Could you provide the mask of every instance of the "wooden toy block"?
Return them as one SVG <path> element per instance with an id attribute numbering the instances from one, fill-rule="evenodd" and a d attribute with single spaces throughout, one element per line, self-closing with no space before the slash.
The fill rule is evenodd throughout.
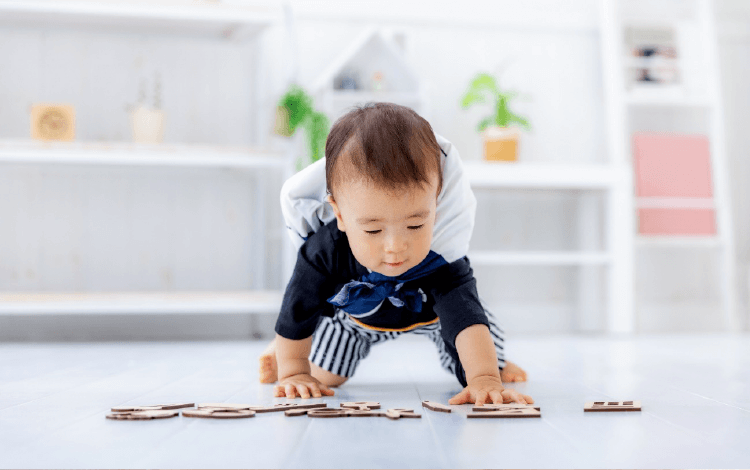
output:
<path id="1" fill-rule="evenodd" d="M 388 409 L 386 413 L 386 417 L 390 419 L 396 420 L 402 418 L 421 418 L 421 415 L 416 413 L 411 409 L 402 409 L 399 408 L 395 409 Z"/>
<path id="2" fill-rule="evenodd" d="M 540 411 L 540 407 L 538 405 L 524 404 L 511 403 L 507 404 L 485 404 L 481 406 L 474 406 L 471 411 L 478 412 L 497 411 L 501 410 L 524 409 L 528 408 L 533 409 Z"/>
<path id="3" fill-rule="evenodd" d="M 379 402 L 373 402 L 361 401 L 359 402 L 344 402 L 340 404 L 341 409 L 342 408 L 360 410 L 365 411 L 370 410 L 379 409 L 381 406 Z"/>
<path id="4" fill-rule="evenodd" d="M 112 413 L 113 412 L 144 411 L 155 410 L 169 410 L 194 407 L 194 403 L 176 403 L 172 404 L 147 405 L 141 406 L 127 406 L 115 407 L 111 408 Z"/>
<path id="5" fill-rule="evenodd" d="M 105 416 L 107 419 L 118 420 L 146 420 L 170 418 L 178 416 L 179 412 L 170 410 L 147 410 L 145 411 L 129 411 L 112 413 Z"/>
<path id="6" fill-rule="evenodd" d="M 253 406 L 249 408 L 258 413 L 288 411 L 286 410 L 312 409 L 327 408 L 327 404 L 323 403 L 301 404 L 303 403 L 294 403 L 290 404 L 277 404 L 270 406 Z"/>
<path id="7" fill-rule="evenodd" d="M 247 418 L 255 416 L 255 412 L 251 410 L 238 409 L 232 410 L 220 410 L 209 408 L 205 408 L 201 409 L 197 409 L 185 410 L 181 413 L 186 417 L 206 418 L 223 419 L 228 419 Z"/>
<path id="8" fill-rule="evenodd" d="M 587 402 L 584 407 L 584 412 L 608 412 L 631 411 L 641 411 L 641 401 L 598 401 L 596 402 Z"/>
<path id="9" fill-rule="evenodd" d="M 433 411 L 451 413 L 452 409 L 448 406 L 439 403 L 428 401 L 423 401 L 422 404 L 423 407 Z"/>
<path id="10" fill-rule="evenodd" d="M 469 413 L 467 414 L 467 418 L 540 418 L 541 414 L 540 411 L 533 408 L 516 408 L 514 409 L 503 409 L 491 411 L 485 411 Z"/>

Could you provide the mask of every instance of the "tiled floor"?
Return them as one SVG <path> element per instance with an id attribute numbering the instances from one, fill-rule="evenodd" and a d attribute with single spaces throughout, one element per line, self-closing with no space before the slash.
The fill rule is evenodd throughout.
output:
<path id="1" fill-rule="evenodd" d="M 246 420 L 207 420 L 181 417 L 147 422 L 118 422 L 104 419 L 110 406 L 182 401 L 264 404 L 286 401 L 272 398 L 271 386 L 257 384 L 257 357 L 264 343 L 166 343 L 0 344 L 0 467 L 151 468 L 251 467 L 274 468 L 466 468 L 748 468 L 750 462 L 750 335 L 616 337 L 561 336 L 516 338 L 508 344 L 510 357 L 528 370 L 530 382 L 513 386 L 534 397 L 542 412 L 542 419 L 496 420 L 466 420 L 467 406 L 457 407 L 452 415 L 421 409 L 421 400 L 444 402 L 460 390 L 457 381 L 439 368 L 431 343 L 419 338 L 406 338 L 374 348 L 353 379 L 324 401 L 335 407 L 342 401 L 374 400 L 386 407 L 414 408 L 423 414 L 421 419 L 393 421 L 383 418 L 351 419 L 290 418 L 279 413 L 261 414 Z M 642 400 L 641 413 L 583 413 L 584 402 L 594 400 Z"/>

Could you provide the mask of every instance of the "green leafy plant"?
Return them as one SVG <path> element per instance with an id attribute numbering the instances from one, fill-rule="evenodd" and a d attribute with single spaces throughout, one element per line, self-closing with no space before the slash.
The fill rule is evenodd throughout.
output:
<path id="1" fill-rule="evenodd" d="M 531 129 L 530 125 L 527 119 L 511 112 L 508 106 L 511 99 L 518 95 L 514 92 L 502 92 L 494 77 L 486 73 L 479 73 L 472 81 L 461 102 L 461 106 L 465 109 L 476 103 L 493 103 L 494 114 L 481 120 L 476 129 L 481 132 L 489 126 L 494 125 L 501 127 L 508 127 L 512 124 L 517 124 L 527 130 Z"/>
<path id="2" fill-rule="evenodd" d="M 311 162 L 315 162 L 323 157 L 324 153 L 325 143 L 330 127 L 329 119 L 321 112 L 314 110 L 313 99 L 299 85 L 291 85 L 289 89 L 282 97 L 277 106 L 282 109 L 285 116 L 283 128 L 276 131 L 282 135 L 291 136 L 296 132 L 297 128 L 301 127 L 305 130 Z"/>

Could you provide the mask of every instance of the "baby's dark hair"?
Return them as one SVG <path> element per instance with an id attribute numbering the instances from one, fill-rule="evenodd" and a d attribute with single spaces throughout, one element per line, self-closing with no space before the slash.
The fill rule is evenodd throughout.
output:
<path id="1" fill-rule="evenodd" d="M 437 195 L 442 187 L 441 151 L 430 124 L 410 108 L 392 103 L 367 103 L 350 111 L 335 122 L 327 138 L 325 150 L 327 192 L 333 195 L 335 187 L 343 181 L 367 180 L 386 190 L 395 191 L 417 184 L 423 187 L 430 184 L 430 175 L 437 172 L 438 180 Z"/>

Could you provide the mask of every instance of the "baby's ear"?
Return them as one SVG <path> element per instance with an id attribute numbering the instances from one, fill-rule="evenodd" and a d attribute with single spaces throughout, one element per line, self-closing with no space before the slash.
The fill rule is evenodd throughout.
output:
<path id="1" fill-rule="evenodd" d="M 329 194 L 326 198 L 326 201 L 330 204 L 335 215 L 336 216 L 338 229 L 343 232 L 347 231 L 346 230 L 339 208 L 332 195 Z"/>

